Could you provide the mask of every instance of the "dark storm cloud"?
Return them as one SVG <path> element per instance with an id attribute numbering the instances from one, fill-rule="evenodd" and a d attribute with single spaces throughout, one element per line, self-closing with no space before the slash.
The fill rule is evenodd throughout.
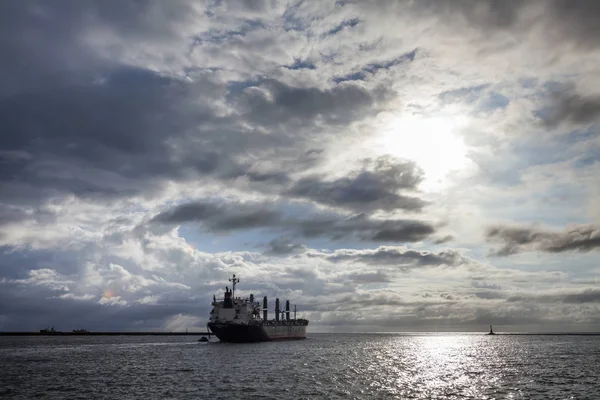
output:
<path id="1" fill-rule="evenodd" d="M 517 0 L 504 0 L 502 1 L 490 0 L 479 1 L 475 0 L 458 0 L 441 2 L 433 0 L 426 0 L 415 3 L 415 7 L 432 11 L 437 15 L 443 18 L 451 17 L 451 13 L 458 13 L 464 16 L 469 23 L 483 29 L 502 29 L 509 28 L 514 25 L 524 2 Z"/>
<path id="2" fill-rule="evenodd" d="M 218 231 L 226 231 L 257 228 L 263 228 L 278 225 L 282 223 L 282 214 L 278 211 L 265 208 L 261 205 L 245 204 L 211 203 L 207 202 L 197 202 L 184 204 L 163 212 L 152 219 L 151 223 L 166 224 L 180 224 L 188 222 L 202 222 L 209 230 Z"/>
<path id="3" fill-rule="evenodd" d="M 400 209 L 410 211 L 420 211 L 427 203 L 416 197 L 399 194 L 399 190 L 415 190 L 423 178 L 423 173 L 415 163 L 410 161 L 401 161 L 387 156 L 371 160 L 367 160 L 365 168 L 360 171 L 356 171 L 349 176 L 331 181 L 327 181 L 320 177 L 314 176 L 301 179 L 287 192 L 290 196 L 310 199 L 319 203 L 332 206 L 348 208 L 358 212 L 381 210 L 391 211 Z"/>
<path id="4" fill-rule="evenodd" d="M 355 262 L 373 265 L 395 265 L 405 267 L 435 266 L 442 265 L 455 266 L 467 261 L 458 253 L 451 250 L 436 252 L 421 251 L 399 247 L 380 247 L 374 250 L 340 250 L 336 251 L 332 254 L 308 254 L 314 257 L 321 257 L 329 261 L 339 263 Z"/>
<path id="5" fill-rule="evenodd" d="M 293 242 L 291 238 L 285 237 L 280 237 L 272 240 L 268 243 L 268 247 L 264 254 L 271 256 L 287 256 L 306 252 L 307 248 L 305 245 L 298 244 Z"/>
<path id="6" fill-rule="evenodd" d="M 185 22 L 194 12 L 184 3 L 168 4 L 157 1 L 136 2 L 130 1 L 62 1 L 50 4 L 42 1 L 7 1 L 0 4 L 0 102 L 0 122 L 3 130 L 0 141 L 0 193 L 5 202 L 19 205 L 43 203 L 46 198 L 73 194 L 87 198 L 126 196 L 149 190 L 163 179 L 174 179 L 192 171 L 208 173 L 217 169 L 222 155 L 208 146 L 202 151 L 197 148 L 194 157 L 187 155 L 174 162 L 173 149 L 189 130 L 203 123 L 216 121 L 207 102 L 200 101 L 199 94 L 218 96 L 217 87 L 206 80 L 192 84 L 147 70 L 117 65 L 94 53 L 86 41 L 86 34 L 96 28 L 110 31 L 123 40 L 162 40 L 175 37 L 177 23 Z"/>
<path id="7" fill-rule="evenodd" d="M 411 242 L 423 240 L 435 232 L 434 226 L 417 221 L 408 221 L 405 223 L 400 224 L 392 223 L 383 223 L 371 238 L 371 240 L 385 242 L 396 242 L 411 241 Z"/>
<path id="8" fill-rule="evenodd" d="M 455 239 L 454 238 L 452 235 L 447 235 L 434 240 L 433 244 L 443 244 L 451 241 Z"/>
<path id="9" fill-rule="evenodd" d="M 575 45 L 586 48 L 595 47 L 600 46 L 598 39 L 600 36 L 600 3 L 593 0 L 552 0 L 546 9 L 551 17 L 555 34 L 550 37 L 554 37 L 558 36 L 571 38 Z"/>
<path id="10" fill-rule="evenodd" d="M 425 239 L 436 232 L 435 226 L 427 222 L 415 220 L 375 219 L 363 214 L 347 217 L 335 213 L 307 215 L 306 217 L 299 217 L 292 215 L 286 215 L 272 204 L 232 203 L 214 203 L 201 201 L 181 205 L 162 212 L 153 218 L 150 222 L 150 226 L 169 225 L 177 225 L 189 222 L 196 222 L 205 228 L 212 231 L 228 231 L 258 228 L 266 228 L 288 232 L 290 238 L 296 236 L 307 238 L 325 237 L 332 240 L 353 239 L 364 241 L 379 241 L 399 243 L 420 241 Z M 282 243 L 275 243 L 271 250 L 277 252 L 283 250 Z"/>
<path id="11" fill-rule="evenodd" d="M 502 246 L 492 252 L 499 256 L 505 256 L 522 252 L 533 251 L 539 251 L 551 253 L 557 253 L 569 251 L 573 251 L 588 252 L 600 248 L 600 228 L 589 225 L 581 225 L 565 230 L 561 232 L 540 230 L 533 227 L 511 227 L 501 226 L 489 228 L 486 233 L 486 238 L 489 243 L 496 243 Z"/>
<path id="12" fill-rule="evenodd" d="M 110 29 L 118 38 L 136 40 L 161 40 L 175 36 L 180 24 L 190 20 L 195 13 L 192 6 L 184 2 L 141 1 L 125 0 L 90 1 L 64 0 L 53 2 L 38 0 L 8 0 L 0 2 L 0 84 L 0 96 L 51 85 L 58 80 L 72 83 L 91 78 L 100 69 L 106 66 L 107 62 L 98 58 L 85 41 L 85 33 L 97 27 Z"/>
<path id="13" fill-rule="evenodd" d="M 348 218 L 344 218 L 327 216 L 320 216 L 310 219 L 298 220 L 295 224 L 300 234 L 305 237 L 310 238 L 324 236 L 333 240 L 350 239 L 356 239 L 364 241 L 392 242 L 396 243 L 421 241 L 427 238 L 436 232 L 436 228 L 430 223 L 424 221 L 412 220 L 384 220 L 371 218 L 363 214 Z"/>
<path id="14" fill-rule="evenodd" d="M 600 46 L 600 4 L 593 0 L 534 0 L 530 1 L 510 0 L 462 0 L 446 1 L 427 0 L 408 3 L 410 9 L 418 15 L 431 14 L 446 23 L 453 24 L 461 24 L 463 19 L 469 26 L 473 27 L 486 34 L 492 34 L 509 30 L 514 35 L 520 35 L 536 27 L 542 27 L 541 31 L 548 44 L 553 45 L 568 43 L 584 49 L 594 48 Z M 526 10 L 530 7 L 537 9 L 539 13 L 539 18 L 527 21 L 521 20 L 521 16 L 527 15 Z M 393 2 L 389 4 L 397 4 L 404 10 L 405 2 Z"/>
<path id="15" fill-rule="evenodd" d="M 184 173 L 213 173 L 224 163 L 218 143 L 206 144 L 194 154 L 190 151 L 194 146 L 191 142 L 176 160 L 171 156 L 185 136 L 185 132 L 192 126 L 215 121 L 208 108 L 196 102 L 198 107 L 192 111 L 188 105 L 196 99 L 196 89 L 208 92 L 215 89 L 209 84 L 195 86 L 143 70 L 121 68 L 107 75 L 101 82 L 84 85 L 69 85 L 15 95 L 0 100 L 0 117 L 5 135 L 0 136 L 0 149 L 10 152 L 19 152 L 28 156 L 22 158 L 3 160 L 6 167 L 0 177 L 0 190 L 9 198 L 19 194 L 13 187 L 29 185 L 39 192 L 48 191 L 71 193 L 81 196 L 121 196 L 135 194 L 148 186 L 150 180 L 183 178 Z M 228 164 L 223 170 L 235 168 Z"/>
<path id="16" fill-rule="evenodd" d="M 568 303 L 573 303 L 577 304 L 584 303 L 600 303 L 600 289 L 588 289 L 581 292 L 565 294 L 566 295 L 559 296 L 563 302 Z"/>
<path id="17" fill-rule="evenodd" d="M 550 303 L 565 303 L 572 304 L 595 303 L 600 303 L 600 289 L 594 289 L 590 288 L 582 291 L 564 293 L 546 294 L 522 294 L 508 297 L 507 301 L 512 302 L 525 302 L 530 301 Z"/>
<path id="18" fill-rule="evenodd" d="M 378 89 L 372 93 L 360 86 L 352 83 L 339 84 L 330 89 L 321 89 L 313 87 L 294 87 L 273 79 L 267 79 L 257 86 L 252 86 L 245 89 L 240 96 L 238 103 L 246 118 L 255 123 L 267 126 L 276 126 L 282 124 L 293 124 L 293 126 L 300 126 L 311 125 L 314 119 L 319 119 L 331 124 L 345 124 L 364 117 L 366 112 L 371 110 L 376 100 L 381 100 L 390 95 L 389 91 L 385 89 Z"/>
<path id="19" fill-rule="evenodd" d="M 597 121 L 600 117 L 600 96 L 583 96 L 572 89 L 574 88 L 563 88 L 565 89 L 552 94 L 547 109 L 543 111 L 543 122 L 548 127 L 555 127 L 564 123 L 579 124 L 591 123 Z"/>

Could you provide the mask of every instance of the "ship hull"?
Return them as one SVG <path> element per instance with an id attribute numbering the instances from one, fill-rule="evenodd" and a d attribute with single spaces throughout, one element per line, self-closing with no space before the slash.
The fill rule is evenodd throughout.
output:
<path id="1" fill-rule="evenodd" d="M 306 338 L 306 325 L 263 325 L 230 324 L 216 323 L 209 323 L 208 327 L 220 341 L 226 342 L 239 343 L 260 342 L 282 340 L 300 340 Z"/>

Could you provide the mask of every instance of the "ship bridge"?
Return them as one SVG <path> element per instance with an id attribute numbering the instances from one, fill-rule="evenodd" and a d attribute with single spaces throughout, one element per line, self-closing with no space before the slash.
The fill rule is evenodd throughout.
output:
<path id="1" fill-rule="evenodd" d="M 223 299 L 217 299 L 214 295 L 212 304 L 213 308 L 210 317 L 210 322 L 223 322 L 247 324 L 256 321 L 260 321 L 260 303 L 254 301 L 254 297 L 252 293 L 248 298 L 235 297 L 235 287 L 239 280 L 235 274 L 228 280 L 232 282 L 232 288 L 226 287 Z"/>

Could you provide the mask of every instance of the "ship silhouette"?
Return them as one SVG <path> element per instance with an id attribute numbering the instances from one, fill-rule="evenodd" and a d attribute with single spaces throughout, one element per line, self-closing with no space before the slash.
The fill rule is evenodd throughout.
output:
<path id="1" fill-rule="evenodd" d="M 218 300 L 213 296 L 212 309 L 207 327 L 221 342 L 258 342 L 279 340 L 306 339 L 306 328 L 309 323 L 308 319 L 296 318 L 296 309 L 294 305 L 293 317 L 290 316 L 290 305 L 289 300 L 285 302 L 285 309 L 282 309 L 278 297 L 275 301 L 275 319 L 268 319 L 268 306 L 267 297 L 263 297 L 262 308 L 260 302 L 256 301 L 253 294 L 246 298 L 235 297 L 235 288 L 240 279 L 234 275 L 229 280 L 232 284 L 232 289 L 226 287 L 223 300 Z"/>

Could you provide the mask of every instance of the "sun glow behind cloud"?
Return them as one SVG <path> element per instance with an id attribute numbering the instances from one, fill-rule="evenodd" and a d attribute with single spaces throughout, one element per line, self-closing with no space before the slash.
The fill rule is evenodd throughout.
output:
<path id="1" fill-rule="evenodd" d="M 423 169 L 426 176 L 420 188 L 426 191 L 435 191 L 445 188 L 450 184 L 449 180 L 450 174 L 465 172 L 468 168 L 470 163 L 467 154 L 467 147 L 462 139 L 457 133 L 461 127 L 467 123 L 464 117 L 436 117 L 428 118 L 420 116 L 403 116 L 387 118 L 378 134 L 372 140 L 370 146 L 376 154 L 387 154 L 414 161 Z"/>

